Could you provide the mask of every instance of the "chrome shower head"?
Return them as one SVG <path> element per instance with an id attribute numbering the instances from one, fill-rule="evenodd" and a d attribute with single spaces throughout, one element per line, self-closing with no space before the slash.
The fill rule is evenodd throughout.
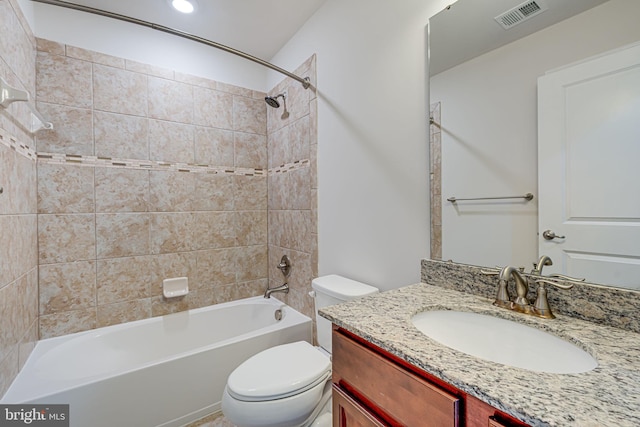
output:
<path id="1" fill-rule="evenodd" d="M 289 113 L 286 108 L 286 95 L 282 93 L 280 94 L 279 94 L 274 97 L 269 96 L 265 97 L 265 102 L 270 106 L 274 108 L 278 108 L 280 107 L 280 103 L 278 102 L 278 98 L 282 97 L 282 101 L 284 106 L 284 110 L 282 116 L 281 114 L 281 119 L 285 119 L 289 117 Z"/>
<path id="2" fill-rule="evenodd" d="M 284 95 L 281 94 L 274 97 L 269 96 L 265 97 L 265 102 L 270 106 L 274 108 L 278 108 L 280 107 L 280 103 L 277 100 L 278 97 L 282 96 L 284 100 Z"/>

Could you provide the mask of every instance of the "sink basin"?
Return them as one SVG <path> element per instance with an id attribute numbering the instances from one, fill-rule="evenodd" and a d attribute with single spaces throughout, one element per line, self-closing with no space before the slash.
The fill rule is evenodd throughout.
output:
<path id="1" fill-rule="evenodd" d="M 598 366 L 597 362 L 591 355 L 572 343 L 548 333 L 516 322 L 478 313 L 444 310 L 436 310 L 417 313 L 412 319 L 412 323 L 425 335 L 446 346 L 481 359 L 532 371 L 562 374 L 573 374 L 587 372 Z"/>

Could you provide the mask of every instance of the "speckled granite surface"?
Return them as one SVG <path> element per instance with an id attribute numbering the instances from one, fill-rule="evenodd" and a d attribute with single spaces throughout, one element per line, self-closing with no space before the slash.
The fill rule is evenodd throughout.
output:
<path id="1" fill-rule="evenodd" d="M 573 288 L 569 290 L 564 290 L 548 287 L 548 299 L 554 313 L 558 313 L 585 320 L 629 330 L 640 333 L 640 291 L 615 288 L 584 282 L 586 283 L 575 283 Z M 486 297 L 491 299 L 495 298 L 497 287 L 497 276 L 488 276 L 479 272 L 483 267 L 426 259 L 421 261 L 421 282 L 426 284 L 433 285 Z M 536 295 L 536 286 L 529 290 L 529 299 L 533 301 Z M 510 288 L 513 296 L 515 287 L 512 282 Z"/>
<path id="2" fill-rule="evenodd" d="M 338 325 L 495 407 L 533 426 L 640 426 L 640 334 L 561 315 L 553 320 L 545 320 L 508 311 L 492 306 L 492 299 L 435 286 L 417 284 L 322 309 L 321 314 Z M 482 313 L 512 320 L 545 330 L 575 343 L 598 359 L 599 367 L 587 373 L 565 375 L 538 373 L 488 362 L 446 347 L 425 336 L 409 320 L 415 313 L 434 309 L 449 309 Z"/>

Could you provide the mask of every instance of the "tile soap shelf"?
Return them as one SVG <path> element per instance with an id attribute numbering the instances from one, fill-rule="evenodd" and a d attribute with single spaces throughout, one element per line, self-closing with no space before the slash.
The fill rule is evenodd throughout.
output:
<path id="1" fill-rule="evenodd" d="M 53 129 L 53 124 L 45 119 L 30 101 L 28 92 L 10 86 L 4 79 L 0 78 L 0 104 L 3 108 L 7 108 L 14 102 L 26 102 L 28 107 L 31 111 L 32 117 L 32 122 L 29 130 L 34 133 L 42 129 Z"/>

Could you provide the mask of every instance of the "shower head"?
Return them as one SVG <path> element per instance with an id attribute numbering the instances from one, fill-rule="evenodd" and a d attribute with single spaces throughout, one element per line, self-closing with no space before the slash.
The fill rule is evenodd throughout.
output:
<path id="1" fill-rule="evenodd" d="M 284 95 L 280 94 L 279 96 L 273 97 L 269 96 L 265 97 L 265 102 L 270 106 L 274 108 L 278 108 L 280 107 L 280 103 L 277 100 L 277 98 L 281 96 L 284 98 Z"/>
<path id="2" fill-rule="evenodd" d="M 289 117 L 289 113 L 286 108 L 286 95 L 282 93 L 280 94 L 279 94 L 274 97 L 270 96 L 266 96 L 265 98 L 265 102 L 270 106 L 274 108 L 278 108 L 280 107 L 280 103 L 278 102 L 278 98 L 282 97 L 282 101 L 284 106 L 284 110 L 282 116 L 281 114 L 281 119 L 285 119 Z"/>

